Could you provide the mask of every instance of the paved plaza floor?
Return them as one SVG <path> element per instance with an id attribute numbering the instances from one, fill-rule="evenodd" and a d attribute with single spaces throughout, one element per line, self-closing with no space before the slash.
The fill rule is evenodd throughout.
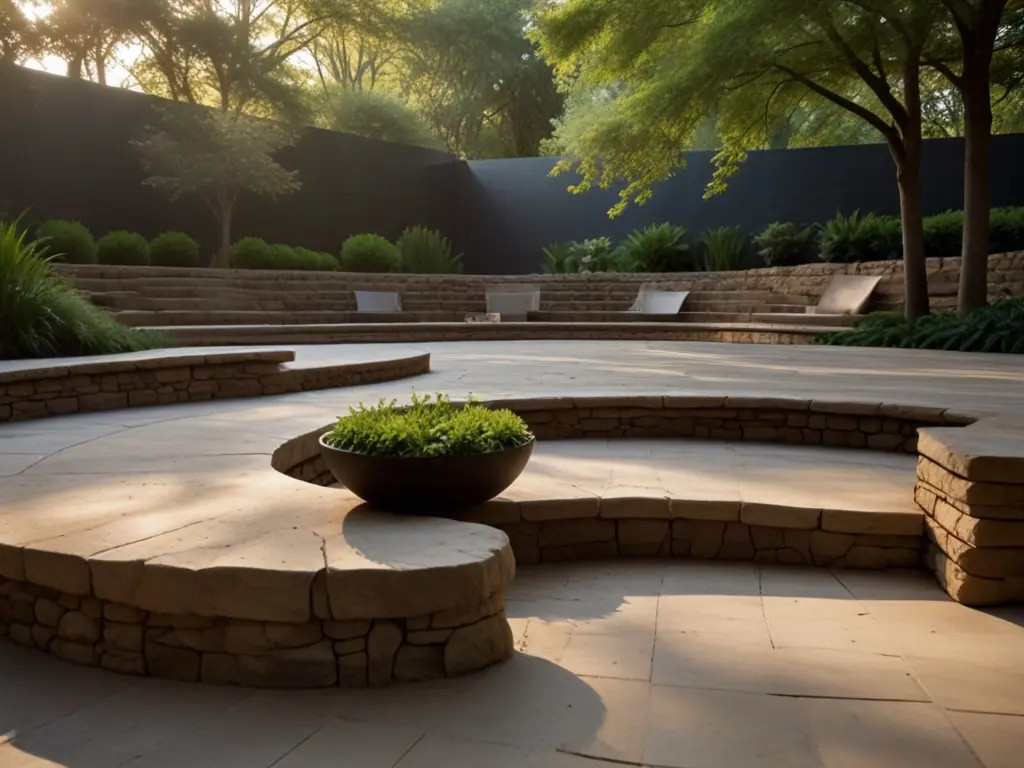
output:
<path id="1" fill-rule="evenodd" d="M 924 572 L 865 572 L 672 560 L 614 561 L 522 567 L 512 587 L 507 606 L 519 653 L 508 663 L 468 677 L 368 691 L 262 691 L 134 678 L 70 664 L 0 641 L 0 766 L 215 767 L 582 768 L 621 765 L 680 768 L 1020 767 L 1024 743 L 1024 608 L 975 610 L 953 603 Z M 424 392 L 500 397 L 629 394 L 698 394 L 795 397 L 927 405 L 1024 420 L 1024 365 L 1013 357 L 909 351 L 698 344 L 592 342 L 423 344 L 433 354 L 432 374 L 405 381 L 288 396 L 133 409 L 0 426 L 0 497 L 26 526 L 34 498 L 41 530 L 47 528 L 46 499 L 77 493 L 92 500 L 101 486 L 186 484 L 203 473 L 260 472 L 270 462 L 266 447 L 327 423 L 351 404 Z M 811 499 L 837 487 L 883 509 L 902 503 L 913 482 L 912 458 L 851 451 L 842 456 L 810 448 L 675 442 L 669 459 L 635 443 L 635 476 L 662 483 L 707 483 L 717 467 L 725 488 L 766 488 Z M 560 460 L 614 474 L 614 443 L 591 441 L 587 447 L 541 447 L 537 469 L 557 473 Z M 352 347 L 298 347 L 298 361 L 345 360 Z"/>

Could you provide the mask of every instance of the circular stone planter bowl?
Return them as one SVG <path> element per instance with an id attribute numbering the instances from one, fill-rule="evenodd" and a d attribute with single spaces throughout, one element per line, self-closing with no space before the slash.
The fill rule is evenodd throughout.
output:
<path id="1" fill-rule="evenodd" d="M 496 497 L 519 477 L 532 454 L 535 443 L 534 437 L 525 444 L 504 450 L 474 455 L 431 457 L 397 457 L 369 455 L 335 448 L 324 442 L 324 434 L 319 441 L 322 457 L 337 481 L 374 507 L 384 510 L 413 514 L 435 516 L 476 506 Z"/>

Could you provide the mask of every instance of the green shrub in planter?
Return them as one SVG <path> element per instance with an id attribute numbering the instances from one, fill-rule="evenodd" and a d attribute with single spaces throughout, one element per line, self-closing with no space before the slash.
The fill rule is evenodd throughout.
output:
<path id="1" fill-rule="evenodd" d="M 129 352 L 159 346 L 162 340 L 161 336 L 132 329 L 115 321 L 112 316 L 94 305 L 77 292 L 71 282 L 60 276 L 49 262 L 44 243 L 28 241 L 26 232 L 16 223 L 0 223 L 0 359 L 55 357 Z"/>
<path id="2" fill-rule="evenodd" d="M 963 213 L 959 211 L 948 211 L 923 218 L 925 254 L 929 257 L 952 257 L 960 255 L 962 247 Z"/>
<path id="3" fill-rule="evenodd" d="M 339 269 L 339 264 L 336 258 L 328 253 L 316 251 L 301 247 L 295 247 L 294 251 L 296 258 L 296 269 L 312 271 L 335 271 Z"/>
<path id="4" fill-rule="evenodd" d="M 347 272 L 384 273 L 397 271 L 401 266 L 401 255 L 398 248 L 384 237 L 374 234 L 358 234 L 348 238 L 342 245 L 340 262 L 342 270 Z"/>
<path id="5" fill-rule="evenodd" d="M 817 255 L 817 228 L 813 226 L 803 227 L 795 222 L 781 221 L 772 223 L 763 231 L 752 239 L 759 248 L 758 254 L 767 266 L 791 266 L 811 262 Z"/>
<path id="6" fill-rule="evenodd" d="M 822 226 L 820 240 L 820 256 L 824 261 L 843 263 L 886 260 L 898 258 L 902 255 L 902 238 L 900 222 L 897 218 L 871 213 L 862 216 L 857 210 L 848 216 L 838 214 Z"/>
<path id="7" fill-rule="evenodd" d="M 272 269 L 273 253 L 271 246 L 259 237 L 246 237 L 238 241 L 233 245 L 230 257 L 230 267 L 241 269 Z"/>
<path id="8" fill-rule="evenodd" d="M 269 247 L 270 251 L 270 262 L 269 269 L 286 270 L 297 270 L 302 268 L 299 266 L 300 258 L 293 247 L 281 244 L 274 244 Z"/>
<path id="9" fill-rule="evenodd" d="M 453 255 L 451 242 L 438 232 L 422 226 L 418 226 L 405 229 L 396 244 L 401 254 L 401 270 L 406 273 L 419 274 L 458 274 L 464 272 L 460 256 Z"/>
<path id="10" fill-rule="evenodd" d="M 99 263 L 109 265 L 119 265 L 144 266 L 150 264 L 149 244 L 147 240 L 138 233 L 120 230 L 109 232 L 97 241 L 97 256 Z"/>
<path id="11" fill-rule="evenodd" d="M 41 252 L 54 261 L 73 264 L 91 264 L 97 261 L 97 245 L 90 231 L 79 222 L 62 220 L 48 220 L 37 226 L 35 234 L 40 243 Z"/>
<path id="12" fill-rule="evenodd" d="M 201 264 L 200 246 L 196 241 L 185 233 L 169 231 L 159 235 L 150 242 L 150 263 L 155 266 L 198 268 Z"/>
<path id="13" fill-rule="evenodd" d="M 472 402 L 462 407 L 454 405 L 447 396 L 439 394 L 434 398 L 414 395 L 411 406 L 401 407 L 383 400 L 375 407 L 360 406 L 349 410 L 323 438 L 325 443 L 337 449 L 375 456 L 411 457 L 466 456 L 503 450 L 527 444 L 533 437 L 527 425 L 519 416 L 508 410 L 493 410 Z"/>

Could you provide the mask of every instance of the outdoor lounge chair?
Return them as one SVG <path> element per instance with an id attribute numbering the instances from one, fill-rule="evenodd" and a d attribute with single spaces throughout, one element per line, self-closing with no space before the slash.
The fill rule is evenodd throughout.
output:
<path id="1" fill-rule="evenodd" d="M 636 299 L 631 307 L 626 311 L 652 315 L 674 315 L 680 312 L 690 292 L 686 291 L 668 291 L 641 286 Z"/>
<path id="2" fill-rule="evenodd" d="M 505 285 L 503 286 L 493 286 L 486 289 L 485 293 L 487 314 L 496 313 L 500 315 L 502 321 L 526 321 L 530 312 L 537 312 L 540 307 L 540 290 L 532 287 L 520 285 Z"/>
<path id="3" fill-rule="evenodd" d="M 832 279 L 816 306 L 807 308 L 807 313 L 823 315 L 852 315 L 861 314 L 866 307 L 875 288 L 881 280 L 881 276 L 836 275 Z"/>
<path id="4" fill-rule="evenodd" d="M 357 311 L 363 313 L 393 313 L 402 311 L 401 302 L 399 293 L 394 292 L 354 291 L 357 305 Z"/>

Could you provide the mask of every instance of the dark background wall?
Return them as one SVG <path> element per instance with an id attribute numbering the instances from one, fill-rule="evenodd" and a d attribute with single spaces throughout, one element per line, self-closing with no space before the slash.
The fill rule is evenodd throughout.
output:
<path id="1" fill-rule="evenodd" d="M 597 190 L 573 196 L 566 189 L 579 177 L 570 172 L 553 178 L 548 175 L 557 160 L 549 158 L 471 161 L 458 187 L 461 243 L 467 253 L 487 255 L 478 265 L 480 271 L 525 272 L 536 269 L 542 258 L 542 248 L 552 242 L 607 235 L 616 241 L 646 224 L 668 221 L 685 227 L 695 241 L 706 228 L 737 224 L 750 233 L 758 233 L 773 221 L 821 222 L 834 216 L 837 210 L 900 214 L 894 165 L 884 144 L 752 152 L 723 194 L 706 201 L 702 197 L 713 170 L 711 152 L 689 152 L 686 169 L 655 187 L 653 198 L 643 206 L 630 205 L 620 216 L 610 220 L 606 213 L 618 200 L 617 189 Z M 963 208 L 963 142 L 958 139 L 926 141 L 923 177 L 925 213 Z M 991 189 L 993 206 L 1024 205 L 1024 186 L 1019 179 L 1024 162 L 1024 135 L 994 136 Z"/>
<path id="2" fill-rule="evenodd" d="M 555 160 L 547 158 L 463 162 L 444 153 L 312 129 L 279 156 L 283 164 L 299 171 L 302 190 L 274 201 L 255 198 L 239 202 L 234 235 L 259 235 L 269 240 L 336 252 L 345 236 L 370 230 L 394 238 L 406 225 L 425 224 L 451 235 L 470 272 L 489 274 L 536 272 L 542 260 L 542 248 L 552 242 L 608 235 L 616 241 L 638 227 L 666 221 L 685 226 L 694 240 L 707 227 L 737 224 L 754 234 L 776 219 L 812 223 L 830 218 L 839 209 L 899 213 L 893 163 L 883 145 L 752 152 L 723 195 L 703 201 L 703 193 L 711 173 L 711 153 L 690 153 L 686 170 L 656 187 L 653 199 L 644 206 L 631 206 L 613 221 L 606 214 L 617 199 L 616 190 L 597 190 L 578 196 L 566 192 L 575 175 L 548 177 Z M 132 92 L 13 67 L 0 67 L 0 213 L 15 214 L 30 208 L 32 217 L 79 219 L 98 234 L 117 228 L 135 229 L 150 237 L 167 229 L 184 229 L 213 250 L 217 229 L 210 214 L 196 201 L 170 202 L 142 184 L 144 174 L 129 144 L 154 118 L 153 108 L 160 100 Z M 924 178 L 925 210 L 930 213 L 962 208 L 962 142 L 958 140 L 926 141 Z M 992 171 L 992 201 L 995 206 L 1024 204 L 1024 186 L 1016 180 L 1024 161 L 1024 134 L 994 137 Z"/>
<path id="3" fill-rule="evenodd" d="M 130 144 L 156 117 L 153 108 L 164 101 L 129 91 L 18 68 L 0 68 L 0 205 L 15 215 L 29 208 L 33 218 L 68 218 L 82 221 L 98 235 L 115 228 L 134 229 L 149 237 L 171 228 L 185 231 L 200 239 L 211 252 L 218 239 L 215 221 L 201 203 L 188 199 L 173 203 L 143 183 L 145 175 Z M 310 128 L 295 146 L 282 150 L 278 159 L 289 169 L 298 169 L 302 187 L 297 193 L 272 200 L 256 197 L 239 200 L 234 226 L 234 236 L 257 235 L 273 241 L 337 252 L 341 242 L 350 234 L 371 231 L 395 238 L 405 226 L 422 224 L 446 231 L 454 231 L 456 158 L 442 152 L 387 143 Z"/>

